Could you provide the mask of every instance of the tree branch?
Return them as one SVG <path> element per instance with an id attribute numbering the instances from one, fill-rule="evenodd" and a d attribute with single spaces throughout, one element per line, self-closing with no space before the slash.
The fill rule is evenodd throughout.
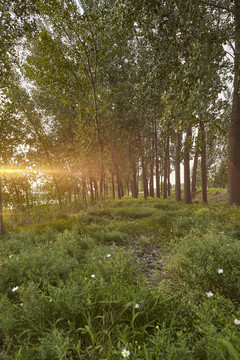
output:
<path id="1" fill-rule="evenodd" d="M 233 55 L 229 52 L 226 50 L 225 51 L 226 53 L 234 59 L 235 59 L 234 55 Z"/>
<path id="2" fill-rule="evenodd" d="M 228 43 L 231 48 L 235 54 L 235 48 L 230 40 L 228 40 Z"/>
<path id="3" fill-rule="evenodd" d="M 216 4 L 212 2 L 208 1 L 210 2 L 202 0 L 201 1 L 201 3 L 208 5 L 211 7 L 214 7 L 220 9 L 225 10 L 232 13 L 234 12 L 229 8 L 222 5 Z"/>

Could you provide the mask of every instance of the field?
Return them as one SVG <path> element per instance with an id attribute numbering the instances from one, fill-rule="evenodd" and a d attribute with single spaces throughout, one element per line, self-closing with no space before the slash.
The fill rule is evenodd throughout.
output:
<path id="1" fill-rule="evenodd" d="M 0 244 L 0 359 L 43 360 L 63 359 L 106 360 L 117 360 L 125 357 L 134 360 L 240 359 L 240 209 L 215 202 L 204 206 L 197 198 L 191 206 L 169 200 L 127 198 L 119 201 L 107 200 L 85 211 L 66 215 L 64 219 L 52 218 L 47 220 L 47 210 L 43 207 L 39 223 L 34 225 L 23 223 L 2 238 Z"/>

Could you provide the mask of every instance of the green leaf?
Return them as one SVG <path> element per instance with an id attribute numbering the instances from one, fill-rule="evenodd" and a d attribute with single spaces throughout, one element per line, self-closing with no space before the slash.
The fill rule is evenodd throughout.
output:
<path id="1" fill-rule="evenodd" d="M 224 339 L 220 339 L 222 340 L 219 340 L 220 349 L 223 354 L 223 348 L 225 347 L 229 354 L 231 359 L 238 360 L 240 360 L 240 359 L 236 350 L 230 342 Z"/>

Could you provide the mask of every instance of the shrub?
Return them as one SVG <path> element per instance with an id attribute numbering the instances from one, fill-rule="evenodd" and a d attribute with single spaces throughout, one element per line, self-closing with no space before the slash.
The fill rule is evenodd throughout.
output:
<path id="1" fill-rule="evenodd" d="M 238 270 L 240 266 L 240 249 L 238 241 L 223 234 L 219 234 L 211 233 L 203 234 L 198 231 L 194 230 L 189 235 L 182 239 L 180 243 L 174 246 L 173 254 L 169 258 L 168 270 L 174 278 L 178 280 L 180 284 L 182 283 L 193 289 L 197 289 L 204 297 L 206 292 L 210 291 L 222 294 L 236 301 L 240 302 L 239 287 L 240 289 L 240 280 Z M 218 269 L 223 269 L 223 273 L 218 273 Z"/>

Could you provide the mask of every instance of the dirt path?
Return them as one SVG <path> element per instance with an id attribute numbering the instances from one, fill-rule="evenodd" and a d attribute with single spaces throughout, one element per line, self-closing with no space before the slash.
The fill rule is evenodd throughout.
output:
<path id="1" fill-rule="evenodd" d="M 130 248 L 126 246 L 123 246 L 124 250 L 130 250 L 132 251 L 132 255 L 135 257 L 136 261 L 142 270 L 146 277 L 146 281 L 149 283 L 153 281 L 155 277 L 158 282 L 159 280 L 159 274 L 163 272 L 165 264 L 163 260 L 162 259 L 162 252 L 159 246 L 155 245 L 151 245 L 151 247 L 150 248 L 142 249 L 140 245 L 137 242 Z"/>

